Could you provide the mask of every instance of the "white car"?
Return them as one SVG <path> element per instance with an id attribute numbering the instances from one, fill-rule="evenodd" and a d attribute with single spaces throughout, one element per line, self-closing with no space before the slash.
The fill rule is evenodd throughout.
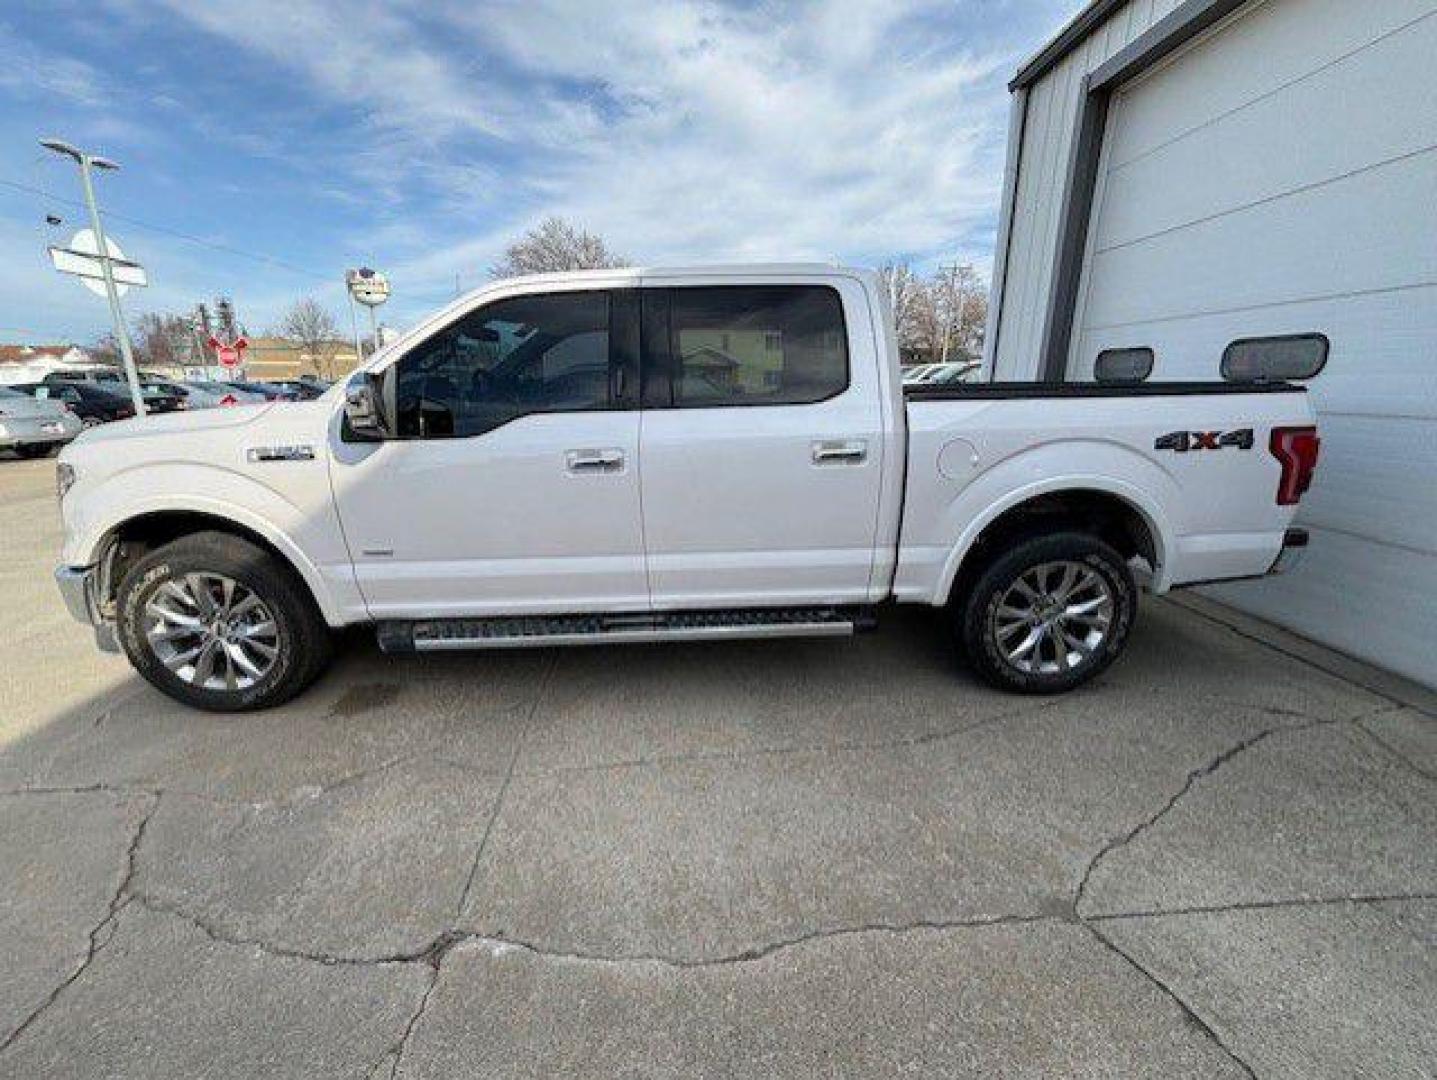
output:
<path id="1" fill-rule="evenodd" d="M 198 380 L 187 380 L 182 386 L 188 393 L 187 399 L 192 408 L 203 408 L 261 403 L 266 400 L 264 395 L 223 382 Z"/>
<path id="2" fill-rule="evenodd" d="M 58 467 L 65 540 L 57 578 L 70 609 L 166 694 L 204 709 L 239 710 L 268 706 L 300 692 L 326 665 L 333 628 L 367 623 L 387 651 L 413 651 L 853 633 L 873 625 L 885 601 L 941 607 L 979 676 L 1019 692 L 1060 692 L 1090 679 L 1119 657 L 1133 624 L 1140 581 L 1153 591 L 1272 573 L 1308 539 L 1291 521 L 1314 470 L 1319 440 L 1305 390 L 1284 384 L 1197 383 L 902 386 L 892 318 L 876 274 L 827 266 L 590 270 L 496 281 L 456 301 L 380 352 L 347 382 L 314 401 L 173 413 L 93 429 L 64 451 Z"/>
<path id="3" fill-rule="evenodd" d="M 924 385 L 948 385 L 958 383 L 976 383 L 981 363 L 975 360 L 970 361 L 948 362 L 936 365 L 924 375 L 920 382 Z"/>
<path id="4" fill-rule="evenodd" d="M 59 401 L 35 398 L 23 392 L 0 386 L 0 451 L 11 450 L 26 458 L 42 457 L 74 439 L 83 429 L 83 422 Z"/>

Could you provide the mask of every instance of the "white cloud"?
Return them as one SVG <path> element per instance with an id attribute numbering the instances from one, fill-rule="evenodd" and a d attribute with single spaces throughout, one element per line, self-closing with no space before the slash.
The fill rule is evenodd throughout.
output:
<path id="1" fill-rule="evenodd" d="M 362 157 L 388 215 L 432 221 L 430 199 L 455 220 L 472 206 L 473 231 L 457 235 L 396 228 L 375 233 L 401 294 L 451 289 L 456 271 L 471 283 L 495 259 L 505 239 L 550 212 L 571 216 L 638 261 L 913 256 L 921 262 L 960 253 L 983 261 L 998 201 L 1009 54 L 983 55 L 954 44 L 951 28 L 962 6 L 937 0 L 849 0 L 727 7 L 712 0 L 680 0 L 654 5 L 518 0 L 479 5 L 455 2 L 406 18 L 398 5 L 322 3 L 318 0 L 255 0 L 240 6 L 164 0 L 175 14 L 296 74 L 326 99 L 360 108 L 374 137 Z"/>
<path id="2" fill-rule="evenodd" d="M 50 53 L 18 37 L 10 27 L 0 24 L 0 89 L 19 96 L 35 99 L 56 96 L 80 105 L 92 106 L 102 101 L 101 80 L 94 69 L 82 61 L 56 53 Z"/>

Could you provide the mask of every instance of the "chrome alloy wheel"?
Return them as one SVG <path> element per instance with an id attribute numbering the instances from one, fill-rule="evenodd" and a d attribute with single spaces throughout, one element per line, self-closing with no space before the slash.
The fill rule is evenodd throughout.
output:
<path id="1" fill-rule="evenodd" d="M 1114 613 L 1114 597 L 1108 581 L 1088 564 L 1072 561 L 1043 562 L 1026 570 L 1006 589 L 991 617 L 990 630 L 1004 659 L 1016 669 L 1027 674 L 1055 674 L 1075 670 L 1095 655 L 1107 638 Z"/>
<path id="2" fill-rule="evenodd" d="M 264 678 L 274 666 L 279 654 L 279 631 L 271 612 L 253 591 L 229 577 L 214 573 L 196 572 L 162 583 L 145 604 L 145 637 L 153 653 L 176 677 L 201 689 L 234 691 L 248 689 Z"/>

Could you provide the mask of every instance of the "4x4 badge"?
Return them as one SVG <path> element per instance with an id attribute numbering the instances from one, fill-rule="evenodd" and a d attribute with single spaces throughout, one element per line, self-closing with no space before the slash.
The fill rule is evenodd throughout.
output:
<path id="1" fill-rule="evenodd" d="M 1231 447 L 1241 450 L 1251 450 L 1254 445 L 1254 431 L 1249 428 L 1227 432 L 1203 431 L 1178 431 L 1161 436 L 1155 442 L 1155 449 L 1175 451 L 1181 453 L 1200 450 L 1219 450 Z"/>

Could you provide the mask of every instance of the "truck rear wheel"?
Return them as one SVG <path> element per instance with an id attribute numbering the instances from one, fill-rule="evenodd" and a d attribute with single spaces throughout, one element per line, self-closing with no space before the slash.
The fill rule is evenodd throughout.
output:
<path id="1" fill-rule="evenodd" d="M 1087 682 L 1108 667 L 1123 651 L 1136 614 L 1136 588 L 1129 568 L 1117 551 L 1093 535 L 1074 531 L 1028 537 L 1002 553 L 983 569 L 958 608 L 958 632 L 972 668 L 992 685 L 1025 693 L 1042 694 L 1063 692 Z"/>
<path id="2" fill-rule="evenodd" d="M 264 549 L 244 539 L 220 531 L 187 535 L 148 554 L 130 569 L 120 587 L 117 602 L 117 628 L 121 644 L 135 669 L 162 692 L 185 704 L 212 711 L 248 711 L 280 704 L 308 686 L 326 666 L 332 645 L 329 632 L 310 594 L 291 569 Z"/>

